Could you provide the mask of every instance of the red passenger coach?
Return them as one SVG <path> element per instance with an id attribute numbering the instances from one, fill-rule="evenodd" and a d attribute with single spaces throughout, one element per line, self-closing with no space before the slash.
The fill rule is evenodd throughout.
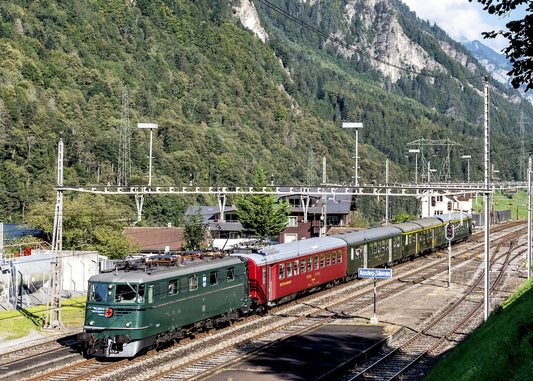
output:
<path id="1" fill-rule="evenodd" d="M 266 247 L 261 252 L 250 254 L 232 254 L 248 258 L 249 264 L 250 288 L 251 296 L 258 306 L 265 305 L 272 306 L 292 299 L 302 292 L 307 291 L 316 287 L 331 283 L 346 276 L 347 262 L 346 242 L 337 238 L 329 237 L 323 237 L 303 240 Z"/>

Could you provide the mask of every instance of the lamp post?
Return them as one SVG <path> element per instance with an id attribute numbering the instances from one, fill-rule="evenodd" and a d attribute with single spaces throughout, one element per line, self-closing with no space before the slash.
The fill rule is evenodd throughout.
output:
<path id="1" fill-rule="evenodd" d="M 354 186 L 357 187 L 358 185 L 358 130 L 362 128 L 363 128 L 363 123 L 343 123 L 341 128 L 350 128 L 355 129 L 356 133 L 355 152 L 355 171 Z"/>
<path id="2" fill-rule="evenodd" d="M 408 152 L 411 153 L 415 153 L 415 184 L 418 184 L 418 153 L 420 153 L 420 150 L 418 149 L 409 149 Z"/>
<path id="3" fill-rule="evenodd" d="M 152 162 L 152 138 L 153 130 L 158 128 L 158 124 L 156 123 L 138 123 L 137 126 L 141 129 L 150 129 L 150 133 L 149 164 L 149 175 L 148 186 L 151 186 L 151 182 Z"/>
<path id="4" fill-rule="evenodd" d="M 460 157 L 463 159 L 467 159 L 467 181 L 469 184 L 470 180 L 470 167 L 469 163 L 471 158 L 471 155 L 464 155 Z"/>

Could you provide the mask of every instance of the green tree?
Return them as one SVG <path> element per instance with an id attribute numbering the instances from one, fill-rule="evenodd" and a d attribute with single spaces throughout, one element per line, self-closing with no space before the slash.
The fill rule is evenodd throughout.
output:
<path id="1" fill-rule="evenodd" d="M 255 194 L 245 196 L 239 195 L 236 200 L 237 214 L 238 218 L 244 228 L 248 230 L 253 234 L 263 237 L 275 237 L 285 230 L 288 222 L 288 215 L 290 211 L 290 206 L 288 202 L 277 202 L 275 194 Z M 264 171 L 260 166 L 255 169 L 255 177 L 254 184 L 260 186 L 253 189 L 259 191 L 263 189 L 259 187 L 267 185 Z"/>
<path id="2" fill-rule="evenodd" d="M 392 217 L 394 218 L 391 219 L 391 223 L 399 223 L 407 221 L 414 220 L 416 217 L 413 215 L 406 212 L 403 212 L 399 214 Z"/>
<path id="3" fill-rule="evenodd" d="M 484 9 L 490 14 L 494 14 L 498 16 L 507 16 L 518 7 L 527 3 L 527 14 L 523 19 L 513 20 L 506 24 L 508 31 L 497 31 L 483 32 L 484 38 L 496 38 L 499 34 L 508 40 L 510 44 L 502 50 L 511 63 L 512 69 L 508 74 L 514 77 L 511 81 L 513 87 L 517 88 L 522 84 L 526 86 L 526 91 L 533 89 L 533 61 L 531 57 L 531 52 L 533 48 L 533 41 L 531 37 L 533 34 L 533 3 L 529 0 L 477 0 L 480 4 L 484 5 Z"/>
<path id="4" fill-rule="evenodd" d="M 187 242 L 186 249 L 191 250 L 199 250 L 205 235 L 206 227 L 203 222 L 203 219 L 198 208 L 194 213 L 188 216 L 185 223 L 185 228 L 184 235 Z"/>
<path id="5" fill-rule="evenodd" d="M 94 250 L 111 258 L 118 259 L 124 258 L 128 254 L 137 249 L 122 233 L 123 227 L 127 224 L 123 208 L 106 200 L 104 196 L 83 194 L 64 198 L 63 217 L 63 227 L 62 246 L 64 250 Z M 53 234 L 54 212 L 55 199 L 33 204 L 30 210 L 28 221 L 29 225 L 43 230 L 51 236 Z"/>

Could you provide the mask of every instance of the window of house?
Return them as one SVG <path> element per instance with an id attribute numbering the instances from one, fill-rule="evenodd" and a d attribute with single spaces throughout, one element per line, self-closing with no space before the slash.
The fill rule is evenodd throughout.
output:
<path id="1" fill-rule="evenodd" d="M 295 216 L 289 216 L 288 219 L 288 227 L 297 227 L 298 225 L 298 218 Z"/>

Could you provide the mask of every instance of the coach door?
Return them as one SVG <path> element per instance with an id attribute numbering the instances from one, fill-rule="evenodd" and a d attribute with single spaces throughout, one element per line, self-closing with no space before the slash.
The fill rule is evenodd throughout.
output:
<path id="1" fill-rule="evenodd" d="M 272 281 L 273 266 L 274 266 L 273 264 L 268 266 L 268 293 L 267 300 L 270 301 L 272 300 L 272 287 L 273 279 Z"/>

